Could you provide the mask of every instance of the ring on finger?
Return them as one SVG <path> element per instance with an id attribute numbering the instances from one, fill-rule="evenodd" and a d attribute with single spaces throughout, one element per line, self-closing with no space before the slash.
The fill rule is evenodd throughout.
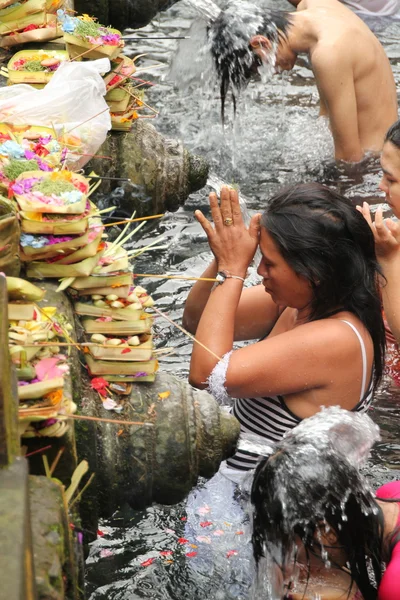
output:
<path id="1" fill-rule="evenodd" d="M 233 219 L 230 217 L 228 217 L 224 219 L 224 224 L 225 226 L 229 226 L 233 225 Z"/>

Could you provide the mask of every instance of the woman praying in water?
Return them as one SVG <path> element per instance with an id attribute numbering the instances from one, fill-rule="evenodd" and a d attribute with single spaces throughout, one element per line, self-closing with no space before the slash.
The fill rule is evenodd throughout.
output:
<path id="1" fill-rule="evenodd" d="M 223 402 L 233 398 L 232 412 L 240 422 L 242 431 L 257 434 L 268 442 L 277 442 L 304 419 L 317 413 L 322 406 L 338 405 L 350 411 L 365 411 L 370 406 L 374 389 L 381 377 L 384 363 L 384 329 L 377 286 L 378 269 L 371 230 L 361 214 L 353 208 L 348 200 L 329 188 L 315 183 L 294 185 L 271 198 L 264 213 L 253 216 L 248 229 L 243 222 L 237 192 L 226 187 L 221 190 L 220 204 L 215 193 L 209 194 L 213 226 L 199 210 L 194 213 L 207 235 L 215 259 L 203 274 L 203 278 L 218 278 L 219 284 L 198 280 L 189 294 L 185 307 L 183 322 L 201 344 L 194 344 L 190 368 L 190 382 L 197 388 L 209 388 L 212 394 Z M 221 467 L 222 474 L 233 480 L 244 471 L 255 468 L 260 455 L 250 451 L 240 450 Z M 262 256 L 258 269 L 262 284 L 243 289 L 247 271 L 259 245 Z M 257 340 L 245 347 L 233 349 L 234 340 Z"/>
<path id="2" fill-rule="evenodd" d="M 398 221 L 383 218 L 383 207 L 379 206 L 376 212 L 375 219 L 372 218 L 368 203 L 364 201 L 363 206 L 356 207 L 364 216 L 372 230 L 375 240 L 377 257 L 385 279 L 382 286 L 382 297 L 385 314 L 390 330 L 398 345 L 400 341 L 400 225 Z M 392 124 L 385 137 L 385 141 L 380 159 L 383 172 L 383 176 L 379 186 L 385 195 L 385 200 L 396 218 L 400 218 L 400 120 Z"/>

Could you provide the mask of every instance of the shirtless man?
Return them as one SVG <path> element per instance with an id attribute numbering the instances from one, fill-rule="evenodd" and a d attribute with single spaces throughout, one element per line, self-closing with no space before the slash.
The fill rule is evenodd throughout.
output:
<path id="1" fill-rule="evenodd" d="M 379 152 L 382 148 L 385 133 L 393 121 L 397 119 L 397 92 L 389 61 L 380 43 L 364 22 L 345 6 L 336 0 L 300 0 L 295 13 L 276 12 L 260 15 L 260 8 L 254 7 L 258 14 L 258 31 L 249 36 L 250 48 L 259 61 L 270 63 L 275 45 L 276 49 L 275 69 L 279 71 L 292 69 L 299 54 L 308 54 L 320 97 L 320 115 L 328 116 L 334 141 L 336 159 L 351 162 L 359 162 L 367 152 Z M 214 59 L 221 81 L 221 94 L 223 103 L 230 84 L 236 90 L 244 87 L 255 67 L 248 61 L 244 69 L 241 64 L 246 51 L 244 44 L 238 49 L 237 38 L 233 39 L 232 31 L 227 35 L 230 26 L 237 37 L 238 26 L 229 22 L 235 16 L 225 10 L 217 20 L 214 37 L 211 41 Z M 221 47 L 229 50 L 218 54 Z"/>

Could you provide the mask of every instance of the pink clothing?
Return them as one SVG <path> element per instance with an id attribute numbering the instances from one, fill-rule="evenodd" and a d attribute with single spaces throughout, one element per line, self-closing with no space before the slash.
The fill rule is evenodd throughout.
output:
<path id="1" fill-rule="evenodd" d="M 378 591 L 378 600 L 399 600 L 400 596 L 400 540 L 395 545 L 392 552 L 391 557 L 384 574 Z M 400 499 L 400 481 L 393 481 L 382 486 L 377 490 L 376 495 L 377 499 Z M 400 528 L 400 511 L 396 526 Z"/>

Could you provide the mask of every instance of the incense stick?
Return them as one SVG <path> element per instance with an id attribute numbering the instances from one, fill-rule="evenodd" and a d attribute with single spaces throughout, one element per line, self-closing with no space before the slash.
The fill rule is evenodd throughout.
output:
<path id="1" fill-rule="evenodd" d="M 162 214 L 157 214 L 159 215 L 155 215 L 144 217 L 129 219 L 121 221 L 118 221 L 114 223 L 103 224 L 103 227 L 107 227 L 124 224 L 134 222 L 145 220 L 147 220 L 164 217 L 166 215 Z M 94 228 L 99 227 L 96 225 L 89 228 Z"/>
<path id="2" fill-rule="evenodd" d="M 197 277 L 185 276 L 167 275 L 161 274 L 137 273 L 133 273 L 133 277 L 144 277 L 164 279 L 190 280 L 197 281 L 202 281 L 215 282 L 219 281 L 215 278 L 209 278 Z"/>
<path id="3" fill-rule="evenodd" d="M 87 176 L 91 179 L 110 180 L 120 181 L 124 181 L 131 182 L 131 180 L 130 178 L 120 177 L 100 176 L 89 176 L 91 175 Z M 97 157 L 95 154 L 94 156 L 97 158 Z M 101 157 L 99 158 L 103 158 L 105 157 Z"/>
<path id="4" fill-rule="evenodd" d="M 69 130 L 64 132 L 64 134 L 68 134 L 75 129 L 81 126 L 91 120 L 104 113 L 105 112 L 109 111 L 109 107 L 107 107 L 107 108 L 103 110 L 89 118 L 82 122 L 76 125 L 72 128 Z"/>
<path id="5" fill-rule="evenodd" d="M 143 104 L 143 106 L 144 106 L 153 112 L 158 115 L 159 113 L 160 112 L 156 110 L 150 106 L 145 102 L 134 94 L 128 89 L 124 90 L 132 97 L 137 101 Z"/>
<path id="6" fill-rule="evenodd" d="M 97 44 L 97 45 L 92 47 L 80 54 L 69 60 L 68 62 L 72 62 L 92 51 L 102 46 L 104 44 Z"/>
<path id="7" fill-rule="evenodd" d="M 198 340 L 191 334 L 186 330 L 171 319 L 164 313 L 158 309 L 153 306 L 151 309 L 161 316 L 177 328 L 187 336 L 193 341 L 198 344 L 207 351 L 215 358 L 219 361 L 222 360 L 220 359 L 222 358 L 217 355 L 210 349 L 201 342 Z"/>
<path id="8" fill-rule="evenodd" d="M 62 415 L 68 417 L 66 418 L 71 418 L 79 420 L 86 420 L 95 421 L 125 425 L 130 425 L 147 426 L 154 427 L 154 424 L 150 422 L 145 422 L 127 421 L 116 419 L 109 419 L 97 417 L 84 416 L 82 415 L 69 414 L 67 415 Z"/>

